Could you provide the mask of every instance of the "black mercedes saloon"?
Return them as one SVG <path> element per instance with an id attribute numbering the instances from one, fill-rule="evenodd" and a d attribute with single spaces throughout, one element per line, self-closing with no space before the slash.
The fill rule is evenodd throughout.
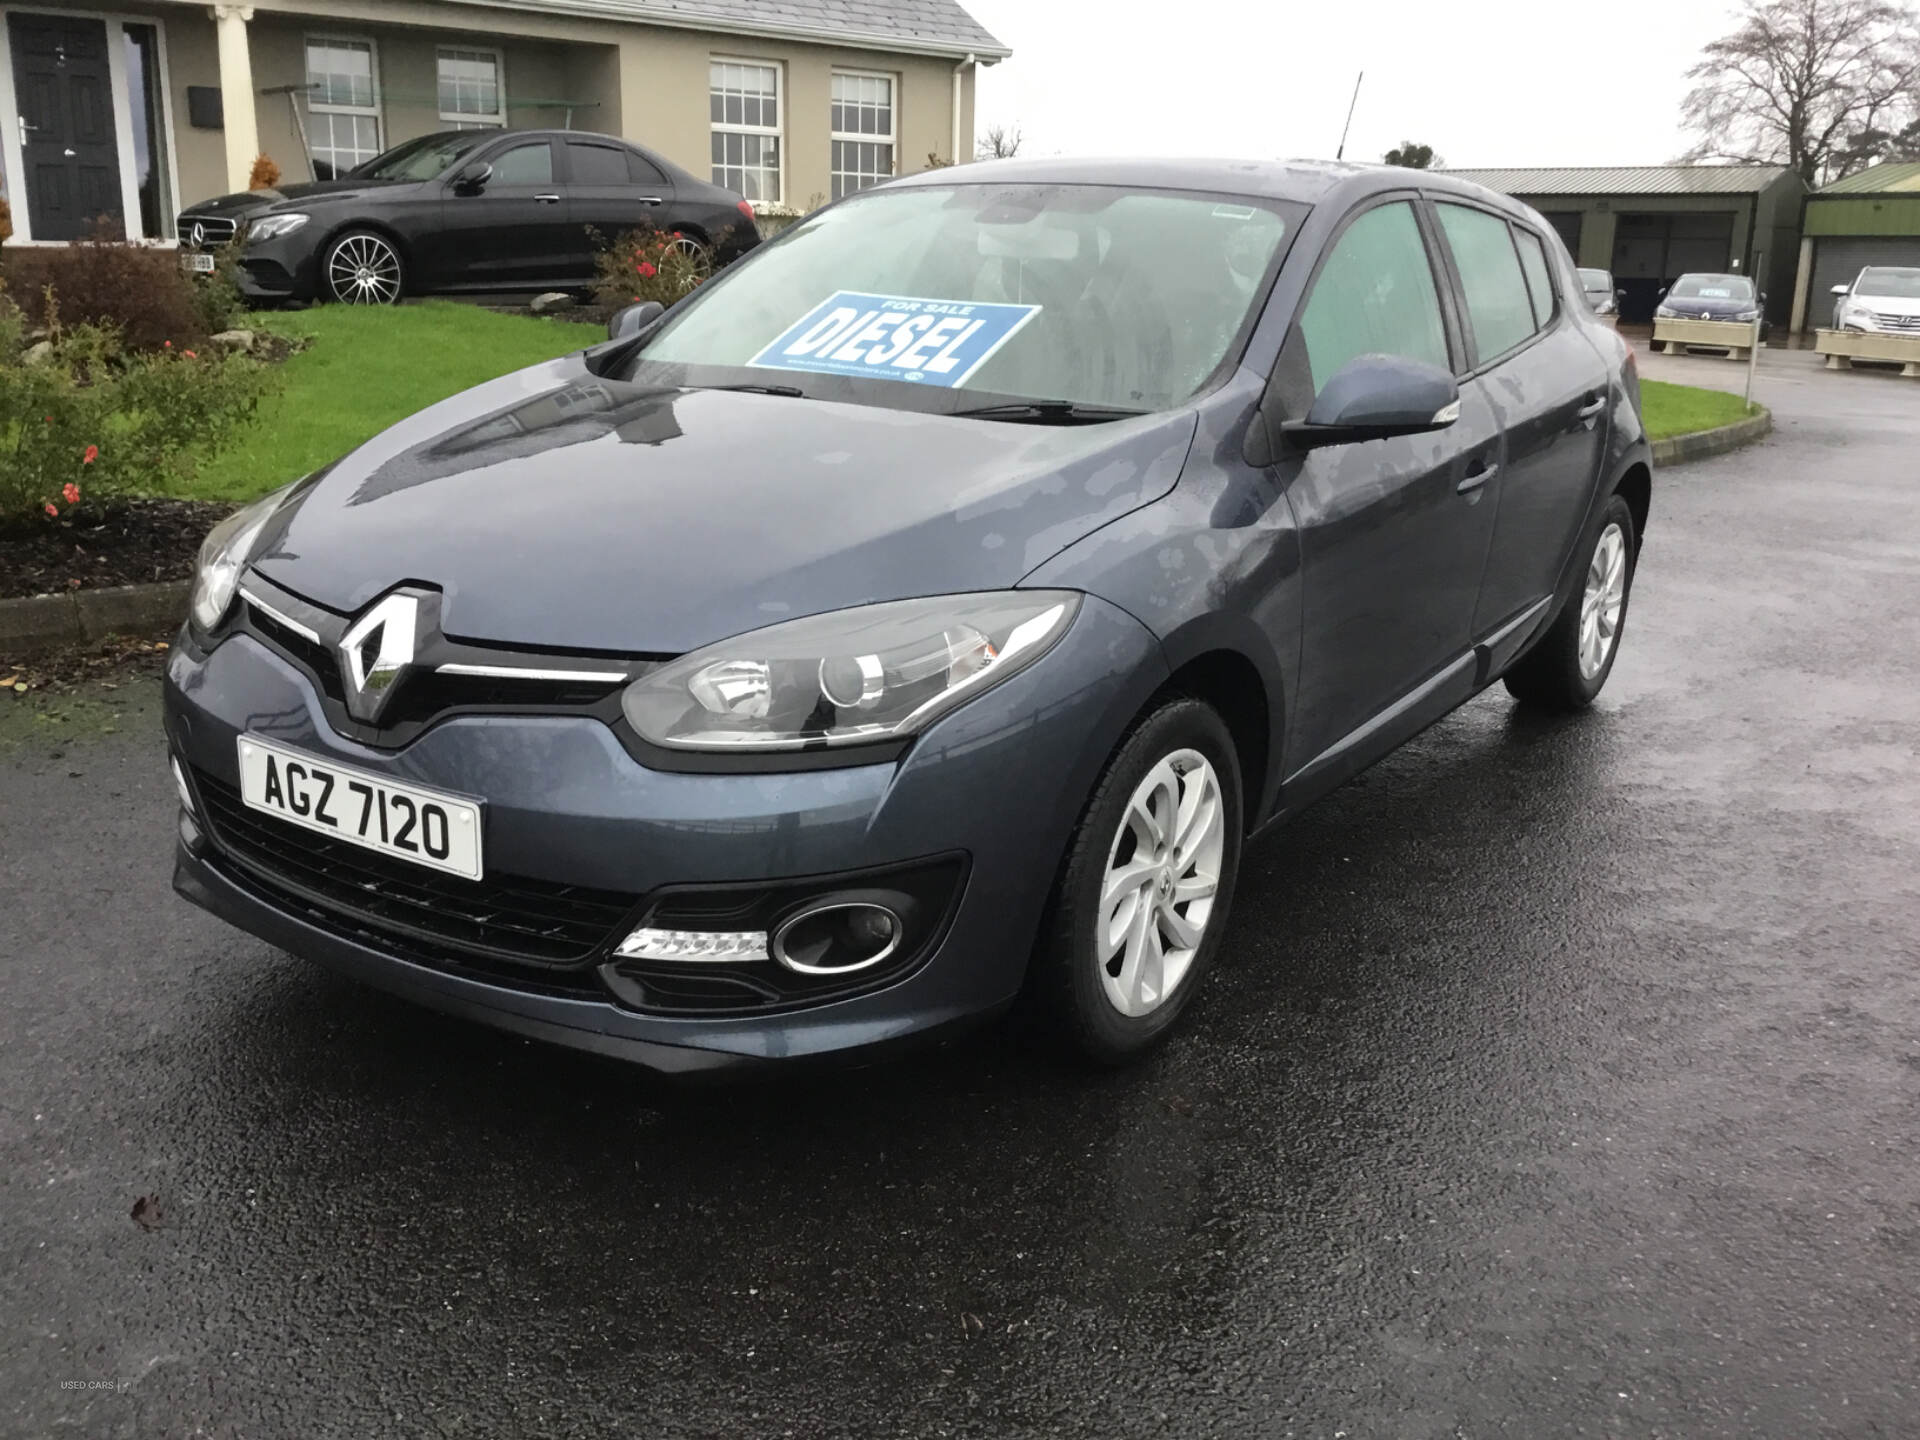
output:
<path id="1" fill-rule="evenodd" d="M 721 265 L 738 258 L 760 242 L 752 208 L 740 196 L 692 175 L 663 157 L 613 137 L 574 131 L 457 131 L 424 136 L 401 144 L 339 178 L 226 196 L 192 206 L 178 217 L 183 265 L 210 273 L 217 250 L 238 242 L 242 291 L 254 302 L 327 300 L 355 304 L 395 304 L 404 296 L 429 293 L 579 290 L 592 283 L 597 243 L 642 228 L 678 232 L 684 244 Z"/>

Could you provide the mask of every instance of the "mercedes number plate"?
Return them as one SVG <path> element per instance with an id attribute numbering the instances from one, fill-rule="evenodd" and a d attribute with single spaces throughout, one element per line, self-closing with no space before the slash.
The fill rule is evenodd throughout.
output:
<path id="1" fill-rule="evenodd" d="M 403 784 L 244 735 L 237 740 L 241 786 L 245 806 L 320 833 L 410 863 L 477 880 L 482 879 L 481 810 L 476 804 L 444 793 Z"/>

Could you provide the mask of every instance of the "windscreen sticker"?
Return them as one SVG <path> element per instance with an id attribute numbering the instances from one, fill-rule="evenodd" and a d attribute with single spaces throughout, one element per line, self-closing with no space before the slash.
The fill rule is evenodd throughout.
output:
<path id="1" fill-rule="evenodd" d="M 1043 308 L 1039 305 L 963 302 L 840 291 L 815 307 L 750 361 L 753 367 L 894 380 L 946 388 L 961 386 Z"/>
<path id="2" fill-rule="evenodd" d="M 1718 288 L 1702 288 L 1698 293 L 1702 298 L 1725 299 L 1732 299 L 1732 291 L 1727 288 L 1722 287 Z"/>

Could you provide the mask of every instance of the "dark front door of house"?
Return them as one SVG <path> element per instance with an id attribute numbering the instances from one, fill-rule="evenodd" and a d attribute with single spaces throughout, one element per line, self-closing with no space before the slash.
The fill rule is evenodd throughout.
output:
<path id="1" fill-rule="evenodd" d="M 117 139 L 114 125 L 107 25 L 102 20 L 14 13 L 8 17 L 25 173 L 25 191 L 32 236 L 37 240 L 70 240 L 86 235 L 101 216 L 124 223 Z"/>

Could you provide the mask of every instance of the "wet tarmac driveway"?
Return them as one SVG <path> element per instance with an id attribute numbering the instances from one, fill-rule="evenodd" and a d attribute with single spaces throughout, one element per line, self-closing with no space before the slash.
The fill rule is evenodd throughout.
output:
<path id="1" fill-rule="evenodd" d="M 0 767 L 0 1435 L 41 1437 L 708 1436 L 1914 1436 L 1920 1413 L 1920 386 L 1769 354 L 1762 384 L 1782 427 L 1765 447 L 1663 476 L 1621 663 L 1597 712 L 1567 724 L 1527 722 L 1491 693 L 1252 853 L 1226 961 L 1180 1039 L 1144 1070 L 1111 1078 L 1062 1074 L 992 1035 L 904 1066 L 747 1090 L 667 1096 L 624 1069 L 431 1016 L 283 957 L 175 901 L 167 890 L 173 811 L 149 682 L 55 721 L 11 725 Z"/>

